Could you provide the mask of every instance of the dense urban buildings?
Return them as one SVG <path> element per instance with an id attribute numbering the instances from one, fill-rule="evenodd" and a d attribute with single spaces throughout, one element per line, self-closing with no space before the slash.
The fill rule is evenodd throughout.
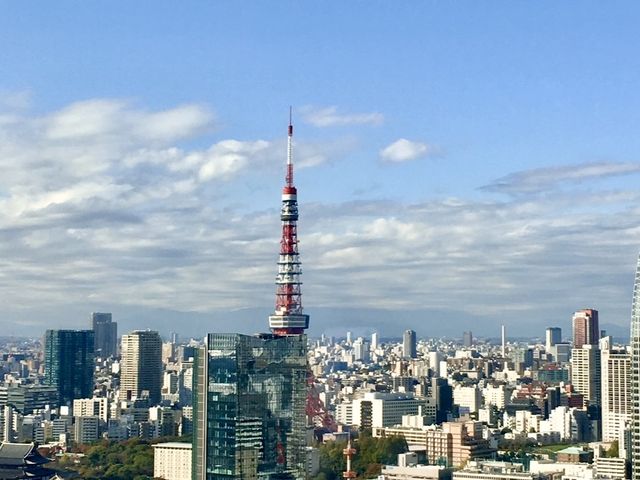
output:
<path id="1" fill-rule="evenodd" d="M 93 393 L 94 349 L 94 332 L 89 330 L 46 330 L 44 344 L 44 383 L 56 387 L 58 394 L 58 400 L 61 405 L 69 405 L 76 398 L 90 397 Z"/>
<path id="2" fill-rule="evenodd" d="M 138 330 L 122 336 L 121 349 L 122 358 L 120 380 L 120 400 L 130 400 L 148 398 L 150 403 L 154 405 L 160 402 L 162 383 L 162 341 L 158 332 L 147 330 Z"/>
<path id="3" fill-rule="evenodd" d="M 99 357 L 115 357 L 117 353 L 117 323 L 112 321 L 112 314 L 110 313 L 93 312 L 91 315 L 91 323 L 94 334 L 95 348 L 95 355 Z"/>

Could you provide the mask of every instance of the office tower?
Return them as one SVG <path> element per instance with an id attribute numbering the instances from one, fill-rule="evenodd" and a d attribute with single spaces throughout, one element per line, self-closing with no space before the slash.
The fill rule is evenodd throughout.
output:
<path id="1" fill-rule="evenodd" d="M 122 357 L 121 362 L 120 400 L 148 397 L 151 405 L 159 404 L 161 398 L 162 376 L 162 341 L 158 332 L 147 330 L 138 330 L 122 336 L 121 353 Z"/>
<path id="2" fill-rule="evenodd" d="M 378 348 L 379 344 L 379 336 L 378 332 L 374 332 L 371 336 L 371 350 L 374 351 Z"/>
<path id="3" fill-rule="evenodd" d="M 209 333 L 205 347 L 198 351 L 194 365 L 194 393 L 193 480 L 286 479 L 305 478 L 307 413 L 312 418 L 317 412 L 305 410 L 307 397 L 307 338 L 303 331 L 308 328 L 309 316 L 302 313 L 301 268 L 297 245 L 297 191 L 293 184 L 292 139 L 293 128 L 290 122 L 288 133 L 286 185 L 283 190 L 281 216 L 282 232 L 276 282 L 276 310 L 269 318 L 270 334 L 249 335 Z"/>
<path id="4" fill-rule="evenodd" d="M 505 325 L 501 325 L 501 353 L 503 358 L 507 357 L 506 356 L 506 329 Z"/>
<path id="5" fill-rule="evenodd" d="M 94 350 L 96 356 L 102 357 L 117 356 L 117 323 L 112 321 L 112 313 L 107 313 L 93 312 L 91 315 L 92 327 L 94 334 L 95 347 Z"/>
<path id="6" fill-rule="evenodd" d="M 467 331 L 463 332 L 463 346 L 466 347 L 471 347 L 473 343 L 473 336 L 471 331 Z"/>
<path id="7" fill-rule="evenodd" d="M 584 396 L 585 405 L 601 405 L 601 356 L 598 346 L 588 344 L 572 350 L 571 365 L 571 382 L 576 392 Z"/>
<path id="8" fill-rule="evenodd" d="M 600 337 L 599 323 L 598 316 L 598 311 L 594 309 L 584 309 L 575 312 L 572 319 L 573 329 L 573 344 L 574 348 L 580 348 L 584 345 L 597 345 Z"/>
<path id="9" fill-rule="evenodd" d="M 632 417 L 630 451 L 632 469 L 631 476 L 632 480 L 640 480 L 640 257 L 639 255 L 633 292 L 631 319 L 631 392 Z"/>
<path id="10" fill-rule="evenodd" d="M 417 358 L 417 347 L 416 332 L 412 330 L 405 330 L 403 337 L 403 356 L 406 358 Z"/>
<path id="11" fill-rule="evenodd" d="M 618 440 L 623 433 L 626 423 L 630 421 L 631 405 L 631 356 L 625 349 L 613 350 L 611 344 L 611 337 L 605 337 L 600 340 L 602 391 L 602 438 L 604 442 Z"/>
<path id="12" fill-rule="evenodd" d="M 58 401 L 60 405 L 69 405 L 75 398 L 85 398 L 93 396 L 94 346 L 94 332 L 89 330 L 46 330 L 44 344 L 44 360 L 45 364 L 44 379 L 44 384 L 55 386 L 58 392 Z"/>
<path id="13" fill-rule="evenodd" d="M 352 333 L 351 331 L 347 331 L 346 336 L 346 344 L 350 346 L 353 342 L 352 341 Z"/>
<path id="14" fill-rule="evenodd" d="M 195 479 L 210 479 L 273 478 L 279 475 L 299 478 L 304 476 L 304 454 L 306 426 L 305 408 L 307 392 L 306 382 L 307 368 L 305 335 L 281 336 L 270 335 L 250 336 L 238 334 L 208 334 L 207 347 L 199 352 L 195 368 L 198 387 L 194 398 L 195 433 L 194 437 Z"/>
<path id="15" fill-rule="evenodd" d="M 562 331 L 560 327 L 548 327 L 546 330 L 546 340 L 545 344 L 546 352 L 549 353 L 552 347 L 559 343 L 562 343 Z"/>

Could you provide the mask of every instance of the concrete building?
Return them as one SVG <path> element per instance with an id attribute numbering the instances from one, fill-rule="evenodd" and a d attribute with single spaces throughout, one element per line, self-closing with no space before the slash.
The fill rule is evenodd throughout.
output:
<path id="1" fill-rule="evenodd" d="M 74 420 L 74 440 L 76 444 L 81 445 L 89 444 L 97 441 L 100 437 L 100 418 L 96 416 L 77 416 Z"/>
<path id="2" fill-rule="evenodd" d="M 336 405 L 336 420 L 340 423 L 346 425 L 355 425 L 367 429 L 397 425 L 401 424 L 403 415 L 417 415 L 421 408 L 426 408 L 428 401 L 424 398 L 417 398 L 411 393 L 392 393 L 366 392 L 363 398 L 354 400 L 350 402 Z"/>
<path id="3" fill-rule="evenodd" d="M 417 343 L 416 332 L 412 330 L 406 330 L 403 335 L 403 357 L 408 358 L 417 358 Z"/>
<path id="4" fill-rule="evenodd" d="M 601 405 L 601 360 L 600 351 L 597 345 L 585 344 L 578 348 L 573 348 L 571 362 L 571 382 L 576 392 L 584 396 L 585 405 Z"/>
<path id="5" fill-rule="evenodd" d="M 153 445 L 154 451 L 154 478 L 159 478 L 167 480 L 188 480 L 192 478 L 192 446 L 190 443 L 168 442 L 166 443 L 160 443 Z"/>
<path id="6" fill-rule="evenodd" d="M 452 476 L 453 480 L 550 480 L 560 478 L 562 472 L 556 471 L 552 474 L 525 472 L 523 464 L 504 462 L 489 461 L 485 462 L 471 462 L 462 470 L 454 471 Z"/>
<path id="7" fill-rule="evenodd" d="M 95 416 L 105 423 L 109 420 L 109 402 L 107 398 L 103 398 L 93 397 L 95 398 L 79 399 L 74 400 L 73 405 L 73 413 L 74 417 L 80 417 Z"/>
<path id="8" fill-rule="evenodd" d="M 482 393 L 476 385 L 472 386 L 463 386 L 457 385 L 453 390 L 453 402 L 460 407 L 468 409 L 470 413 L 477 413 L 482 404 Z"/>
<path id="9" fill-rule="evenodd" d="M 36 410 L 41 410 L 48 406 L 54 409 L 58 404 L 58 392 L 56 386 L 36 385 L 23 385 L 16 384 L 12 385 L 0 385 L 0 408 L 9 405 L 23 415 L 27 415 L 32 413 Z"/>
<path id="10" fill-rule="evenodd" d="M 600 340 L 601 364 L 601 391 L 602 409 L 602 440 L 606 442 L 618 440 L 627 422 L 631 420 L 631 355 L 625 350 L 613 350 L 611 344 L 611 337 L 605 337 Z"/>
<path id="11" fill-rule="evenodd" d="M 122 355 L 121 366 L 121 376 L 119 398 L 125 400 L 148 397 L 150 404 L 156 404 L 160 402 L 161 398 L 162 374 L 162 362 L 161 358 L 162 346 L 162 341 L 157 331 L 139 330 L 123 336 L 121 350 Z"/>

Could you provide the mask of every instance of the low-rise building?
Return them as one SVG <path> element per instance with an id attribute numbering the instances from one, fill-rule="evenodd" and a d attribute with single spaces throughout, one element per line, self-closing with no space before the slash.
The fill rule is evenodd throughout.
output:
<path id="1" fill-rule="evenodd" d="M 183 480 L 192 478 L 192 445 L 189 443 L 169 442 L 167 443 L 161 443 L 153 445 L 154 451 L 154 478 L 161 478 L 167 480 Z"/>

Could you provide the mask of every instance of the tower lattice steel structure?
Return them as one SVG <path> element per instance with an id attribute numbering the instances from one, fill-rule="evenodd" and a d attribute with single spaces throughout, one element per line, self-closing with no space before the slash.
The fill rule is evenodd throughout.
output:
<path id="1" fill-rule="evenodd" d="M 290 115 L 288 131 L 287 158 L 285 184 L 282 193 L 281 219 L 282 231 L 278 264 L 278 274 L 276 278 L 276 302 L 274 315 L 269 316 L 269 325 L 274 335 L 302 335 L 309 325 L 309 316 L 304 314 L 302 308 L 301 285 L 301 265 L 298 248 L 297 229 L 298 212 L 297 195 L 297 190 L 294 186 L 292 148 L 293 128 Z"/>

